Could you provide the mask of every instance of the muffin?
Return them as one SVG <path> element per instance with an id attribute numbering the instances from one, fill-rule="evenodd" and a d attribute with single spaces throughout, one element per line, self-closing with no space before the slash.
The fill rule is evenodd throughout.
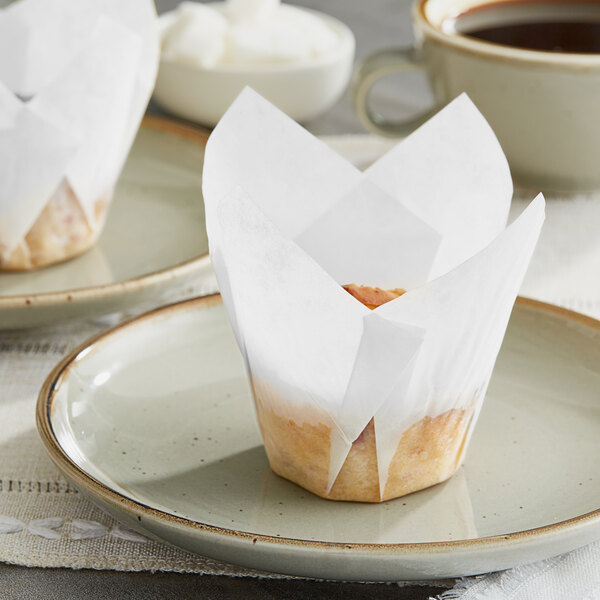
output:
<path id="1" fill-rule="evenodd" d="M 65 0 L 51 9 L 38 0 L 19 0 L 0 10 L 1 44 L 10 49 L 10 67 L 0 59 L 0 118 L 5 124 L 0 133 L 0 154 L 11 158 L 0 164 L 0 271 L 17 271 L 37 269 L 78 256 L 90 248 L 100 236 L 112 198 L 115 184 L 141 121 L 155 81 L 159 51 L 155 9 L 152 0 L 132 0 L 125 4 L 117 0 Z"/>
<path id="2" fill-rule="evenodd" d="M 248 89 L 233 104 L 210 136 L 205 155 L 203 185 L 210 251 L 224 301 L 249 377 L 268 459 L 273 471 L 322 497 L 334 500 L 379 502 L 408 494 L 448 479 L 461 464 L 487 390 L 514 302 L 544 221 L 544 198 L 540 195 L 507 228 L 506 223 L 512 192 L 511 175 L 493 132 L 469 99 L 463 95 L 362 173 Z M 342 285 L 354 281 L 371 285 Z"/>

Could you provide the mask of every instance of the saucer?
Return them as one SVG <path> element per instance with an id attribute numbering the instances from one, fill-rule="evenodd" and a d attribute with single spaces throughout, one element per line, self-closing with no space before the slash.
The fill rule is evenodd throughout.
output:
<path id="1" fill-rule="evenodd" d="M 500 570 L 562 553 L 600 538 L 600 393 L 600 322 L 554 306 L 525 299 L 518 299 L 464 466 L 448 482 L 380 505 L 326 501 L 271 473 L 259 434 L 245 369 L 219 296 L 209 296 L 158 309 L 125 323 L 84 343 L 53 370 L 40 392 L 37 409 L 38 430 L 51 459 L 82 492 L 116 518 L 144 534 L 211 558 L 260 570 L 326 579 L 382 581 L 448 578 Z"/>
<path id="2" fill-rule="evenodd" d="M 208 242 L 206 237 L 201 190 L 201 176 L 204 147 L 208 136 L 206 132 L 157 117 L 145 117 L 116 187 L 114 200 L 103 232 L 97 245 L 80 257 L 37 271 L 17 273 L 0 273 L 0 330 L 49 324 L 74 318 L 121 312 L 142 302 L 158 299 L 173 287 L 209 276 Z"/>

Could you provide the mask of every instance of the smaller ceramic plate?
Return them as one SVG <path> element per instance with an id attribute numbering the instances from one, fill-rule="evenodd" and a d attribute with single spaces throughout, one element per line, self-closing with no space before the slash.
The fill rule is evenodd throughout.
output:
<path id="1" fill-rule="evenodd" d="M 169 306 L 142 316 L 87 342 L 56 367 L 41 390 L 37 412 L 39 433 L 52 459 L 73 483 L 116 518 L 146 534 L 203 555 L 252 568 L 295 575 L 348 580 L 391 580 L 451 577 L 497 570 L 555 555 L 600 538 L 600 322 L 549 305 L 520 299 L 516 305 L 464 467 L 450 481 L 408 496 L 377 505 L 332 502 L 317 497 L 274 475 L 269 469 L 256 424 L 253 405 L 243 364 L 219 297 L 210 297 Z"/>
<path id="2" fill-rule="evenodd" d="M 78 258 L 37 271 L 22 273 L 0 273 L 0 329 L 36 326 L 73 318 L 124 311 L 144 301 L 157 299 L 170 288 L 204 276 L 209 277 L 208 243 L 206 238 L 201 190 L 201 178 L 203 155 L 207 134 L 162 118 L 148 117 L 143 122 L 117 185 L 106 225 L 97 245 Z"/>

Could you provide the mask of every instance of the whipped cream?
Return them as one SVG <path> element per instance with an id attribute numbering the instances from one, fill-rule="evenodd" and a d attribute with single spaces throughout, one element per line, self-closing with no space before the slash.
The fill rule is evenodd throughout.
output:
<path id="1" fill-rule="evenodd" d="M 203 4 L 195 2 L 183 2 L 175 12 L 175 19 L 163 36 L 163 58 L 206 68 L 225 66 L 262 66 L 299 63 L 314 60 L 327 55 L 337 48 L 342 38 L 326 21 L 317 15 L 293 6 L 281 5 L 280 0 L 227 0 L 221 3 Z"/>

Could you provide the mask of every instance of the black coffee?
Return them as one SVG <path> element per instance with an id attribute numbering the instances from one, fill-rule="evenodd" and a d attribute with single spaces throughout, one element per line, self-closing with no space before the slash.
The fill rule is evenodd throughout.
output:
<path id="1" fill-rule="evenodd" d="M 541 51 L 575 53 L 600 53 L 600 0 L 588 1 L 509 0 L 489 3 L 462 13 L 452 20 L 452 27 L 458 33 L 488 42 L 521 48 Z"/>

